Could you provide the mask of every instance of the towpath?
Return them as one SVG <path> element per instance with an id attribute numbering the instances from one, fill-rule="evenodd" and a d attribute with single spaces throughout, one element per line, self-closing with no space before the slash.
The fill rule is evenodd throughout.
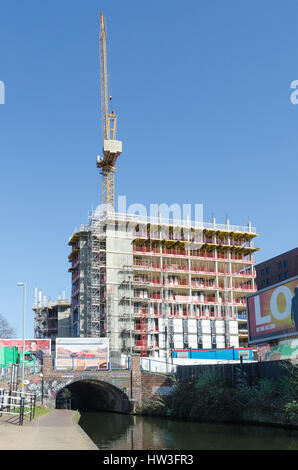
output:
<path id="1" fill-rule="evenodd" d="M 0 450 L 99 450 L 89 437 L 77 423 L 77 419 L 78 415 L 76 411 L 66 410 L 54 410 L 46 414 L 31 421 L 25 420 L 23 426 L 19 426 L 16 418 L 3 415 L 0 419 Z"/>

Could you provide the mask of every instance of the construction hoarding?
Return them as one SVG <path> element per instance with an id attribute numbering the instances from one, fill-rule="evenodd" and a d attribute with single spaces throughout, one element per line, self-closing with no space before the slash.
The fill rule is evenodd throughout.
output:
<path id="1" fill-rule="evenodd" d="M 263 343 L 266 341 L 282 338 L 286 338 L 298 335 L 298 275 L 287 280 L 256 292 L 247 297 L 248 324 L 249 330 L 249 344 Z"/>
<path id="2" fill-rule="evenodd" d="M 56 369 L 65 370 L 70 369 L 74 370 L 99 369 L 107 369 L 109 360 L 109 343 L 107 338 L 56 338 Z"/>
<path id="3" fill-rule="evenodd" d="M 34 356 L 40 360 L 41 360 L 44 355 L 51 355 L 51 339 L 25 339 L 25 352 L 30 352 Z M 0 338 L 0 347 L 11 347 L 17 346 L 19 353 L 23 350 L 23 339 L 8 339 Z"/>

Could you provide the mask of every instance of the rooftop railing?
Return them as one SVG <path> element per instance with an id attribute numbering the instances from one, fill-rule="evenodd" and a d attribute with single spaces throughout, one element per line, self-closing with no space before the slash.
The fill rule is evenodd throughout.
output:
<path id="1" fill-rule="evenodd" d="M 227 224 L 221 224 L 204 222 L 199 220 L 193 220 L 173 219 L 165 217 L 154 217 L 137 214 L 119 213 L 115 212 L 104 216 L 98 217 L 92 216 L 89 225 L 83 224 L 74 230 L 72 234 L 69 238 L 69 242 L 77 232 L 87 232 L 96 229 L 100 230 L 102 223 L 106 223 L 110 221 L 126 222 L 137 225 L 138 224 L 143 224 L 160 225 L 178 227 L 189 229 L 195 229 L 202 230 L 206 229 L 213 230 L 218 230 L 230 232 L 256 233 L 256 228 L 249 224 L 244 226 Z"/>

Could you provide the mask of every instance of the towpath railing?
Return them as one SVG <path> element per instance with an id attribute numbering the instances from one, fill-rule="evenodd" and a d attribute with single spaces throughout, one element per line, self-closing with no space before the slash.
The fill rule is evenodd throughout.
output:
<path id="1" fill-rule="evenodd" d="M 36 394 L 28 393 L 24 393 L 24 394 L 20 391 L 9 391 L 4 389 L 0 389 L 0 418 L 3 414 L 5 415 L 18 416 L 18 425 L 23 425 L 25 415 L 29 417 L 30 421 L 34 418 L 35 414 L 36 400 Z"/>

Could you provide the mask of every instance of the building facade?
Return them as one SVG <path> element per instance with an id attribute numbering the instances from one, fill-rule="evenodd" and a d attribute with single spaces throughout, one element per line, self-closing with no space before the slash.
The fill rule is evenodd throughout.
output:
<path id="1" fill-rule="evenodd" d="M 111 354 L 138 353 L 143 356 L 169 357 L 176 348 L 204 348 L 247 347 L 247 320 L 245 296 L 255 291 L 254 253 L 257 249 L 252 245 L 256 230 L 249 224 L 245 227 L 233 226 L 229 224 L 203 223 L 199 226 L 189 222 L 168 222 L 158 219 L 122 214 L 115 214 L 99 218 L 93 217 L 88 225 L 83 225 L 69 238 L 72 281 L 71 312 L 71 335 L 75 337 L 109 337 Z"/>
<path id="2" fill-rule="evenodd" d="M 32 308 L 34 313 L 34 337 L 37 339 L 51 339 L 52 351 L 55 351 L 55 341 L 57 337 L 71 337 L 71 301 L 68 299 L 59 299 L 55 301 L 40 300 L 36 301 Z"/>
<path id="3" fill-rule="evenodd" d="M 257 289 L 260 290 L 295 276 L 298 275 L 298 247 L 293 249 L 256 265 L 256 279 Z"/>

